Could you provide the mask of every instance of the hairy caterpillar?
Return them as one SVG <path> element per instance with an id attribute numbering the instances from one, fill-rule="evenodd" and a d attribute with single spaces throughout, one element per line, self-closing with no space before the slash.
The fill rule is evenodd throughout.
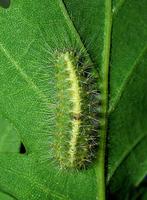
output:
<path id="1" fill-rule="evenodd" d="M 56 106 L 55 112 L 56 120 L 55 132 L 51 146 L 54 160 L 60 165 L 60 168 L 64 168 L 79 169 L 84 168 L 93 160 L 95 156 L 95 152 L 98 142 L 98 108 L 99 104 L 98 97 L 99 99 L 98 87 L 97 83 L 98 79 L 97 73 L 94 71 L 92 66 L 88 64 L 88 62 L 84 56 L 79 55 L 70 49 L 69 51 L 60 52 L 56 53 L 55 69 L 56 73 L 56 93 L 57 95 L 55 104 Z"/>

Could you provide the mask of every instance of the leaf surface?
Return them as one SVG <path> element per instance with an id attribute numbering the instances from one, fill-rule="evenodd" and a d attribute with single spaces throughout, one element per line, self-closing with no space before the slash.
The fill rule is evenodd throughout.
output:
<path id="1" fill-rule="evenodd" d="M 147 61 L 146 57 L 147 53 L 147 25 L 146 21 L 147 17 L 145 9 L 146 1 L 139 2 L 137 1 L 125 1 L 113 15 L 112 45 L 111 51 L 110 72 L 110 90 L 109 113 L 109 135 L 110 139 L 109 152 L 109 160 L 108 181 L 110 181 L 109 185 L 112 193 L 119 193 L 120 190 L 123 195 L 116 198 L 120 199 L 124 199 L 126 195 L 132 187 L 137 186 L 143 179 L 147 172 L 147 161 L 146 157 L 147 147 L 147 109 L 146 111 L 147 103 L 147 95 L 146 90 L 147 80 L 146 81 L 147 74 Z M 123 187 L 126 180 L 127 180 L 127 184 Z"/>
<path id="2" fill-rule="evenodd" d="M 10 8 L 6 10 L 0 8 L 0 29 L 3 30 L 0 34 L 0 72 L 1 76 L 0 93 L 0 110 L 9 118 L 20 134 L 20 139 L 23 143 L 27 151 L 25 155 L 11 154 L 1 154 L 0 159 L 0 186 L 2 190 L 21 200 L 32 199 L 65 199 L 95 199 L 97 191 L 95 175 L 95 171 L 92 168 L 87 171 L 70 173 L 66 171 L 61 172 L 59 168 L 54 166 L 49 155 L 49 135 L 53 132 L 55 122 L 52 118 L 54 110 L 50 107 L 52 104 L 54 92 L 52 85 L 53 79 L 52 74 L 54 75 L 53 67 L 50 67 L 50 53 L 54 50 L 72 47 L 74 44 L 78 48 L 83 48 L 81 41 L 68 16 L 62 2 L 56 1 L 50 1 L 45 0 L 41 4 L 39 0 L 34 3 L 28 0 L 24 2 L 12 1 Z M 88 189 L 89 193 L 85 194 Z M 83 183 L 85 184 L 81 189 Z"/>
<path id="3" fill-rule="evenodd" d="M 8 119 L 4 119 L 4 117 L 0 116 L 0 152 L 18 152 L 19 150 L 20 141 L 18 135 L 17 131 L 13 126 Z"/>
<path id="4" fill-rule="evenodd" d="M 0 193 L 0 199 L 3 200 L 15 200 L 13 198 L 8 195 L 1 192 Z"/>
<path id="5" fill-rule="evenodd" d="M 147 148 L 147 113 L 146 109 L 147 99 L 146 87 L 147 83 L 146 53 L 147 41 L 147 29 L 146 0 L 140 2 L 136 0 L 114 1 L 111 14 L 111 8 L 110 1 L 95 0 L 89 1 L 84 0 L 80 1 L 75 0 L 71 1 L 64 0 L 65 6 L 61 1 L 53 0 L 49 1 L 45 0 L 41 4 L 39 0 L 34 3 L 29 0 L 22 2 L 14 1 L 8 10 L 0 9 L 0 29 L 3 30 L 0 34 L 0 73 L 1 77 L 0 92 L 0 110 L 9 118 L 20 135 L 21 140 L 25 146 L 27 151 L 26 155 L 13 155 L 9 154 L 0 156 L 0 177 L 0 185 L 3 190 L 22 200 L 31 199 L 53 199 L 76 200 L 81 199 L 94 200 L 101 196 L 104 196 L 104 181 L 101 175 L 104 168 L 104 154 L 105 144 L 100 146 L 100 150 L 99 157 L 95 165 L 87 170 L 76 173 L 63 172 L 56 168 L 49 158 L 49 136 L 53 131 L 54 120 L 50 120 L 54 114 L 51 108 L 54 91 L 52 86 L 54 71 L 49 66 L 50 52 L 59 49 L 72 47 L 80 49 L 85 47 L 91 59 L 95 64 L 99 72 L 100 79 L 103 83 L 105 94 L 102 99 L 106 105 L 108 96 L 107 89 L 108 84 L 107 80 L 108 66 L 109 64 L 109 97 L 108 120 L 108 164 L 107 183 L 111 193 L 118 195 L 116 199 L 125 199 L 131 188 L 138 185 L 144 177 L 147 171 L 147 160 L 146 156 Z M 105 131 L 103 131 L 101 140 L 105 140 Z M 111 53 L 109 48 L 111 38 Z M 112 24 L 112 34 L 111 31 L 111 22 Z M 13 180 L 13 184 L 9 180 Z"/>

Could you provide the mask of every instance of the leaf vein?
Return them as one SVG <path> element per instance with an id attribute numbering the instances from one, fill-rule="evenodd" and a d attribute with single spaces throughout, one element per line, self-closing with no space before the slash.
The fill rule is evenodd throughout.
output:
<path id="1" fill-rule="evenodd" d="M 140 60 L 144 55 L 147 49 L 147 46 L 145 46 L 139 55 L 136 59 L 133 65 L 133 66 L 129 72 L 127 76 L 124 80 L 120 88 L 117 93 L 117 94 L 109 108 L 108 112 L 109 116 L 111 112 L 112 113 L 116 108 L 123 93 L 125 88 L 127 85 L 132 76 L 133 73 L 137 67 L 137 66 L 140 61 Z"/>
<path id="2" fill-rule="evenodd" d="M 132 150 L 136 148 L 147 135 L 145 134 L 142 135 L 137 139 L 135 141 L 130 147 L 131 148 L 127 148 L 129 149 L 123 153 L 121 157 L 118 161 L 119 162 L 116 162 L 114 170 L 108 175 L 108 177 L 107 181 L 109 182 L 112 177 L 113 176 L 115 172 L 123 162 L 129 155 L 130 153 L 131 155 Z"/>
<path id="3" fill-rule="evenodd" d="M 4 46 L 0 43 L 0 48 L 1 50 L 4 54 L 9 61 L 10 59 L 10 61 L 14 66 L 19 73 L 22 77 L 28 84 L 37 94 L 39 97 L 40 98 L 46 102 L 48 105 L 49 103 L 49 102 L 46 96 L 38 87 L 27 74 L 23 71 L 19 65 L 9 53 Z"/>

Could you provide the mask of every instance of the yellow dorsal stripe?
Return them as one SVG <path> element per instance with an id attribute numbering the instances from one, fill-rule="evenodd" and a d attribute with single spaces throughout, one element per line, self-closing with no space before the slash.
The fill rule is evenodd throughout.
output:
<path id="1" fill-rule="evenodd" d="M 72 111 L 75 116 L 77 115 L 77 116 L 81 114 L 81 106 L 80 93 L 80 89 L 78 79 L 76 75 L 75 66 L 73 66 L 73 62 L 69 53 L 67 53 L 64 55 L 64 59 L 66 64 L 66 69 L 68 72 L 69 76 L 69 80 L 71 84 L 71 90 L 72 92 L 71 99 L 73 103 L 73 107 Z M 80 125 L 80 120 L 73 119 L 72 126 L 72 133 L 70 143 L 69 156 L 71 157 L 69 158 L 70 164 L 72 167 L 74 164 L 76 151 L 76 147 L 79 133 Z"/>

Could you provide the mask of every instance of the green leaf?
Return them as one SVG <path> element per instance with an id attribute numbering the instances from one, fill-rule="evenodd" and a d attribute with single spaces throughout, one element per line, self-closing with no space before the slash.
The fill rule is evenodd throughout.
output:
<path id="1" fill-rule="evenodd" d="M 146 156 L 147 148 L 146 144 L 147 140 L 147 113 L 145 109 L 147 105 L 146 84 L 147 70 L 146 66 L 147 62 L 146 56 L 147 52 L 147 26 L 146 21 L 147 17 L 145 7 L 146 1 L 138 2 L 140 1 L 127 1 L 114 12 L 113 20 L 112 43 L 111 55 L 110 74 L 110 91 L 109 114 L 109 133 L 110 137 L 109 156 L 109 170 L 108 179 L 112 194 L 113 193 L 120 193 L 117 191 L 121 191 L 122 196 L 117 199 L 124 199 L 130 188 L 139 184 L 147 173 L 147 161 Z M 127 178 L 127 183 L 124 188 L 123 184 Z"/>
<path id="2" fill-rule="evenodd" d="M 0 192 L 0 199 L 3 200 L 14 200 L 13 197 L 10 196 L 4 193 Z"/>
<path id="3" fill-rule="evenodd" d="M 7 153 L 5 152 L 9 153 L 8 152 L 14 153 L 19 152 L 20 144 L 20 142 L 18 134 L 16 129 L 7 118 L 1 115 L 0 118 L 0 153 L 4 152 Z M 13 200 L 13 196 L 12 198 L 11 196 L 0 191 L 0 199 L 3 200 Z"/>
<path id="4" fill-rule="evenodd" d="M 8 119 L 7 119 L 3 117 L 2 116 L 1 114 L 0 119 L 0 153 L 4 152 L 7 153 L 5 152 L 9 153 L 8 152 L 14 153 L 19 152 L 20 142 L 17 132 L 16 128 L 14 128 Z M 13 198 L 7 194 L 4 193 L 0 191 L 0 199 L 3 200 L 12 200 Z"/>
<path id="5" fill-rule="evenodd" d="M 111 13 L 111 0 L 91 0 L 71 1 L 64 0 L 65 6 L 61 1 L 53 0 L 40 2 L 39 0 L 34 1 L 28 0 L 24 2 L 12 1 L 10 8 L 6 10 L 0 9 L 0 54 L 0 112 L 8 119 L 10 119 L 12 126 L 16 127 L 22 141 L 27 151 L 25 155 L 2 153 L 0 157 L 0 189 L 19 199 L 24 200 L 28 199 L 32 200 L 43 199 L 86 200 L 105 199 L 105 183 L 104 170 L 107 166 L 105 164 L 105 155 L 106 129 L 109 138 L 108 145 L 108 162 L 107 185 L 110 189 L 110 192 L 119 199 L 127 199 L 130 191 L 133 187 L 139 185 L 147 171 L 147 160 L 146 156 L 147 148 L 146 144 L 147 140 L 146 132 L 147 128 L 147 113 L 145 109 L 147 102 L 146 86 L 147 82 L 146 57 L 147 38 L 146 9 L 146 0 L 140 2 L 136 0 L 114 1 Z M 96 66 L 99 72 L 99 82 L 101 87 L 103 128 L 99 130 L 100 140 L 97 159 L 95 163 L 86 170 L 75 172 L 63 171 L 56 167 L 50 159 L 50 152 L 49 148 L 50 136 L 54 131 L 54 110 L 52 106 L 54 95 L 54 71 L 50 64 L 50 54 L 57 50 L 68 49 L 72 48 L 79 49 L 86 49 L 90 58 Z M 107 101 L 108 97 L 108 72 L 109 74 L 109 102 Z M 105 128 L 108 121 L 108 129 Z"/>
<path id="6" fill-rule="evenodd" d="M 2 154 L 0 157 L 0 186 L 3 191 L 7 192 L 17 198 L 22 200 L 31 199 L 73 199 L 94 199 L 97 194 L 97 187 L 94 169 L 85 170 L 78 173 L 74 172 L 62 171 L 51 162 L 49 154 L 49 136 L 54 129 L 54 120 L 52 120 L 54 110 L 51 109 L 53 93 L 52 86 L 54 74 L 53 68 L 50 67 L 50 52 L 53 50 L 68 48 L 75 45 L 74 48 L 81 49 L 83 46 L 78 35 L 71 22 L 62 3 L 57 1 L 50 1 L 45 0 L 41 4 L 39 0 L 34 3 L 30 0 L 23 2 L 13 1 L 8 10 L 0 9 L 0 29 L 3 30 L 0 35 L 0 72 L 1 76 L 0 93 L 0 110 L 9 118 L 20 134 L 20 139 L 23 143 L 26 149 L 26 155 L 10 154 Z M 83 188 L 80 187 L 84 183 Z M 89 193 L 85 193 L 88 189 Z"/>
<path id="7" fill-rule="evenodd" d="M 119 105 L 117 106 L 115 111 L 110 114 L 110 134 L 115 134 L 115 140 L 113 135 L 110 135 L 111 142 L 110 147 L 110 151 L 111 159 L 109 162 L 110 166 L 109 167 L 109 173 L 108 180 L 111 181 L 112 191 L 120 189 L 122 186 L 122 184 L 127 177 L 128 183 L 126 190 L 133 185 L 138 185 L 143 178 L 146 174 L 147 166 L 146 153 L 147 149 L 146 145 L 147 139 L 146 131 L 147 129 L 146 120 L 147 114 L 144 109 L 146 106 L 147 98 L 143 91 L 147 90 L 146 89 L 146 79 L 147 71 L 145 66 L 147 61 L 146 58 L 142 57 L 141 62 L 137 64 L 137 67 L 132 76 L 128 82 L 126 87 L 119 101 Z M 111 147 L 115 146 L 115 152 Z M 124 194 L 126 192 L 123 187 Z M 117 179 L 117 183 L 115 182 Z"/>
<path id="8" fill-rule="evenodd" d="M 146 190 L 142 196 L 142 200 L 146 200 L 147 198 L 147 193 Z"/>
<path id="9" fill-rule="evenodd" d="M 4 117 L 0 116 L 0 152 L 18 152 L 19 150 L 20 142 L 16 128 L 12 126 L 11 122 L 7 119 Z"/>

